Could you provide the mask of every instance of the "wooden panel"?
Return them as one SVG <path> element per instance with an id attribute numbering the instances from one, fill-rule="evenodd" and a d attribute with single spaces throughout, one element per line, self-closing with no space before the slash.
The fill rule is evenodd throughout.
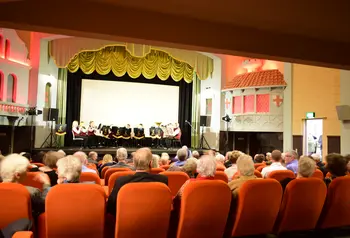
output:
<path id="1" fill-rule="evenodd" d="M 303 136 L 301 135 L 293 135 L 293 150 L 295 150 L 296 149 L 299 155 L 303 155 Z"/>
<path id="2" fill-rule="evenodd" d="M 340 136 L 327 136 L 328 147 L 327 145 L 328 154 L 329 153 L 340 153 L 341 150 L 340 145 Z"/>

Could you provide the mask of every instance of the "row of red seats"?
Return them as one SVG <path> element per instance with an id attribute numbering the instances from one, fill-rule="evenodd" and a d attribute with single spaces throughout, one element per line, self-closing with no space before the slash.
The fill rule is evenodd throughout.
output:
<path id="1" fill-rule="evenodd" d="M 161 238 L 167 237 L 168 230 L 174 230 L 172 226 L 178 223 L 178 227 L 175 231 L 177 238 L 208 237 L 222 237 L 224 233 L 229 237 L 234 237 L 273 233 L 279 234 L 286 232 L 350 226 L 350 192 L 348 188 L 350 184 L 350 176 L 336 178 L 329 186 L 328 191 L 322 180 L 315 178 L 295 179 L 289 183 L 282 197 L 282 188 L 276 179 L 260 179 L 246 181 L 242 186 L 239 193 L 236 206 L 231 207 L 231 192 L 226 183 L 219 180 L 209 181 L 198 181 L 190 183 L 185 187 L 180 206 L 173 205 L 176 208 L 172 211 L 172 196 L 170 188 L 160 183 L 133 183 L 125 185 L 119 192 L 117 204 L 117 213 L 114 232 L 115 237 L 122 238 L 144 237 Z M 92 184 L 64 184 L 53 187 L 46 198 L 46 212 L 40 216 L 37 229 L 40 237 L 69 237 L 103 237 L 107 234 L 112 234 L 107 230 L 111 227 L 106 225 L 105 204 L 106 196 L 101 186 Z M 0 187 L 1 194 L 0 199 L 0 228 L 12 221 L 21 218 L 31 218 L 30 199 L 27 190 L 19 184 L 2 183 Z M 178 212 L 179 216 L 178 222 L 170 222 L 171 212 Z"/>

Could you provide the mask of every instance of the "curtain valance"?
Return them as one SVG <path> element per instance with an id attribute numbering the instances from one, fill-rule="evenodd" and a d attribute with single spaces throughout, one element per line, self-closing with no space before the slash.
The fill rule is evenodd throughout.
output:
<path id="1" fill-rule="evenodd" d="M 164 52 L 152 50 L 144 57 L 137 57 L 133 56 L 122 46 L 109 46 L 97 51 L 88 51 L 82 52 L 74 56 L 66 68 L 72 73 L 76 72 L 79 68 L 86 74 L 90 74 L 96 70 L 96 72 L 102 75 L 106 75 L 111 71 L 118 77 L 122 76 L 126 73 L 132 78 L 137 78 L 142 74 L 146 79 L 151 79 L 157 76 L 162 80 L 167 80 L 170 75 L 174 81 L 179 81 L 183 78 L 188 83 L 192 82 L 194 70 L 189 64 L 176 60 Z"/>

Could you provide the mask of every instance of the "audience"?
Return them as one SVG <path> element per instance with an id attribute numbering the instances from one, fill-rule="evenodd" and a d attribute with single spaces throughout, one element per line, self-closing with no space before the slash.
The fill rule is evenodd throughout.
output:
<path id="1" fill-rule="evenodd" d="M 225 158 L 222 154 L 221 154 L 218 153 L 215 157 L 217 165 L 217 169 L 221 168 L 219 169 L 223 171 L 227 168 L 224 166 Z"/>
<path id="2" fill-rule="evenodd" d="M 224 164 L 226 168 L 227 168 L 231 167 L 232 163 L 230 159 L 228 159 L 232 157 L 231 156 L 232 152 L 230 151 L 226 153 L 225 158 L 225 163 Z"/>
<path id="3" fill-rule="evenodd" d="M 272 156 L 270 152 L 267 152 L 266 155 L 265 159 L 266 165 L 271 165 L 272 162 L 271 159 Z"/>
<path id="4" fill-rule="evenodd" d="M 27 169 L 29 165 L 28 159 L 18 154 L 12 154 L 5 157 L 5 158 L 1 163 L 0 173 L 3 183 L 21 183 L 25 180 L 27 173 Z M 39 173 L 35 178 L 35 180 L 43 184 L 42 193 L 39 189 L 29 186 L 25 186 L 29 193 L 30 194 L 33 213 L 33 216 L 36 217 L 45 210 L 45 198 L 51 187 L 50 180 L 48 176 L 44 173 Z"/>
<path id="5" fill-rule="evenodd" d="M 184 165 L 187 158 L 188 153 L 186 149 L 182 148 L 178 150 L 177 153 L 177 157 L 178 161 L 174 163 L 174 166 L 182 167 Z"/>
<path id="6" fill-rule="evenodd" d="M 136 169 L 132 166 L 127 164 L 127 160 L 128 156 L 127 150 L 124 148 L 118 148 L 116 152 L 116 156 L 118 163 L 114 165 L 113 165 L 109 168 L 128 168 L 132 170 L 134 170 Z"/>
<path id="7" fill-rule="evenodd" d="M 181 172 L 181 168 L 183 172 L 187 173 L 190 178 L 196 178 L 197 174 L 197 164 L 198 160 L 195 158 L 190 158 L 188 159 L 187 159 L 183 167 L 179 167 Z M 176 167 L 175 165 L 174 167 Z"/>
<path id="8" fill-rule="evenodd" d="M 101 175 L 101 173 L 104 167 L 108 166 L 110 167 L 117 164 L 115 162 L 113 159 L 112 155 L 110 154 L 105 154 L 103 157 L 102 162 L 99 167 L 98 170 L 98 171 Z"/>
<path id="9" fill-rule="evenodd" d="M 169 165 L 167 164 L 171 161 L 169 160 L 170 158 L 168 154 L 169 153 L 162 153 L 160 158 L 159 163 L 160 166 L 167 165 Z"/>
<path id="10" fill-rule="evenodd" d="M 338 177 L 346 176 L 347 174 L 347 163 L 348 163 L 345 157 L 339 154 L 333 153 L 326 155 L 326 159 L 327 163 L 326 167 L 329 172 L 331 176 L 329 178 L 325 178 L 325 182 L 327 186 L 335 179 Z"/>
<path id="11" fill-rule="evenodd" d="M 263 163 L 265 161 L 265 157 L 264 154 L 256 154 L 254 157 L 254 163 Z"/>
<path id="12" fill-rule="evenodd" d="M 241 155 L 238 159 L 236 165 L 237 163 L 237 169 L 240 175 L 236 178 L 230 182 L 228 184 L 232 192 L 234 198 L 236 198 L 238 194 L 238 192 L 240 188 L 246 181 L 254 179 L 258 179 L 257 178 L 254 174 L 255 169 L 254 167 L 254 163 L 252 157 L 248 155 Z"/>
<path id="13" fill-rule="evenodd" d="M 107 204 L 107 211 L 109 214 L 116 215 L 116 205 L 118 193 L 122 186 L 129 183 L 136 182 L 159 182 L 163 183 L 167 185 L 168 183 L 168 178 L 165 176 L 157 174 L 153 174 L 149 173 L 152 166 L 152 151 L 148 148 L 142 148 L 137 150 L 134 156 L 134 165 L 136 169 L 136 173 L 134 175 L 124 176 L 117 179 L 110 195 L 109 196 Z"/>
<path id="14" fill-rule="evenodd" d="M 43 159 L 46 153 L 43 151 L 38 152 L 35 156 L 32 157 L 32 162 L 35 163 L 43 163 Z"/>
<path id="15" fill-rule="evenodd" d="M 87 166 L 87 156 L 84 152 L 80 151 L 73 153 L 73 156 L 78 158 L 81 162 L 82 166 L 82 172 L 87 172 L 96 173 L 96 171 L 87 167 L 86 164 Z"/>
<path id="16" fill-rule="evenodd" d="M 56 172 L 54 169 L 58 168 L 56 164 L 58 160 L 64 157 L 62 153 L 58 152 L 50 151 L 46 153 L 43 160 L 45 166 L 39 168 L 39 171 L 43 172 L 48 175 L 49 179 L 50 177 L 51 186 L 55 186 L 57 183 L 58 177 Z"/>
<path id="17" fill-rule="evenodd" d="M 159 168 L 159 164 L 160 156 L 155 154 L 153 154 L 152 157 L 152 168 Z"/>
<path id="18" fill-rule="evenodd" d="M 198 159 L 200 158 L 200 156 L 199 152 L 195 150 L 195 151 L 192 152 L 192 157 Z"/>
<path id="19" fill-rule="evenodd" d="M 316 166 L 321 170 L 325 178 L 328 172 L 328 170 L 326 168 L 325 162 L 324 164 L 321 160 L 321 156 L 317 154 L 312 154 L 311 156 L 314 160 L 316 162 Z"/>
<path id="20" fill-rule="evenodd" d="M 299 160 L 298 153 L 296 151 L 292 150 L 291 151 L 287 151 L 285 154 L 285 159 L 286 167 L 287 169 L 292 171 L 295 174 L 297 174 L 298 168 L 298 158 Z"/>
<path id="21" fill-rule="evenodd" d="M 244 154 L 242 152 L 238 151 L 235 150 L 228 154 L 229 157 L 228 158 L 231 163 L 231 166 L 223 171 L 225 172 L 227 176 L 229 181 L 231 181 L 233 177 L 237 171 L 237 167 L 236 162 L 239 157 Z"/>
<path id="22" fill-rule="evenodd" d="M 216 162 L 214 157 L 213 156 L 205 155 L 198 160 L 197 165 L 197 171 L 199 175 L 199 177 L 188 180 L 185 182 L 178 192 L 177 196 L 180 197 L 181 197 L 185 188 L 188 184 L 188 183 L 200 180 L 214 180 L 214 178 L 216 170 Z"/>
<path id="23" fill-rule="evenodd" d="M 57 182 L 58 184 L 71 183 L 79 183 L 80 181 L 80 177 L 82 170 L 83 165 L 82 164 L 81 160 L 74 156 L 69 155 L 69 156 L 63 158 L 58 160 L 57 163 L 57 172 L 58 178 Z"/>
<path id="24" fill-rule="evenodd" d="M 314 160 L 311 157 L 307 156 L 301 156 L 298 162 L 297 174 L 296 179 L 303 178 L 307 178 L 312 177 L 314 173 L 316 168 L 316 164 Z M 286 187 L 290 181 L 294 180 L 294 178 L 287 178 L 279 182 L 282 184 L 282 187 L 284 191 Z"/>
<path id="25" fill-rule="evenodd" d="M 277 150 L 274 150 L 271 154 L 271 161 L 272 161 L 271 165 L 264 168 L 263 169 L 261 173 L 264 178 L 266 178 L 270 172 L 280 170 L 287 170 L 281 163 L 282 158 L 282 154 L 281 151 Z"/>
<path id="26" fill-rule="evenodd" d="M 95 151 L 91 151 L 90 153 L 89 151 L 88 158 L 88 163 L 92 163 L 93 164 L 98 165 L 97 158 L 98 160 L 98 155 Z"/>

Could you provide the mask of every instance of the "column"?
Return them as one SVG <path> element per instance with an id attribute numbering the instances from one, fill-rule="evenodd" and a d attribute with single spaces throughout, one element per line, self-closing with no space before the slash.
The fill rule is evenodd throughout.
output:
<path id="1" fill-rule="evenodd" d="M 350 96 L 349 92 L 350 84 L 350 71 L 344 70 L 340 70 L 340 105 L 350 105 Z M 340 144 L 341 154 L 346 155 L 346 154 L 350 154 L 350 122 L 348 122 L 340 121 L 341 136 L 340 141 L 341 139 Z"/>
<path id="2" fill-rule="evenodd" d="M 292 67 L 293 67 L 292 63 L 284 63 L 284 79 L 287 84 L 287 86 L 284 91 L 283 108 L 283 149 L 284 151 L 288 150 L 293 149 L 293 133 L 292 135 L 293 129 L 293 116 L 292 105 L 293 101 L 292 94 L 293 83 L 292 76 Z"/>

